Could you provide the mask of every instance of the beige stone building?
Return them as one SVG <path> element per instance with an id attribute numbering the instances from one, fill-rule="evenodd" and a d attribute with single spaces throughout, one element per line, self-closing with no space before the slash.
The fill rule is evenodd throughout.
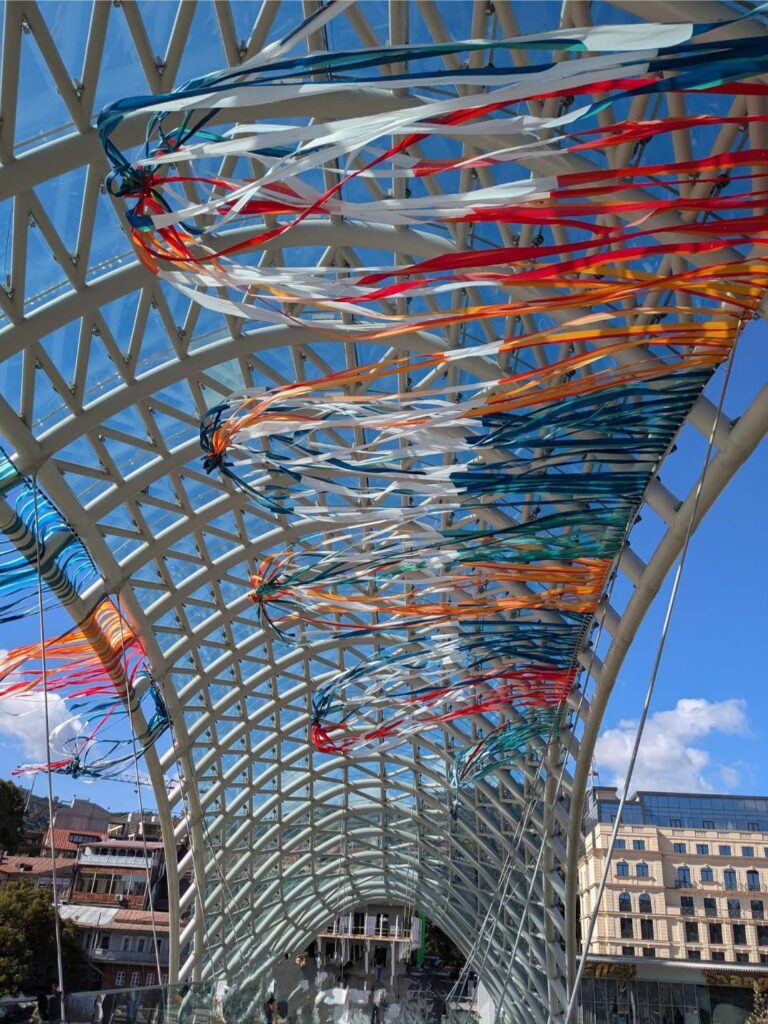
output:
<path id="1" fill-rule="evenodd" d="M 590 952 L 595 955 L 737 964 L 768 965 L 768 798 L 682 794 L 638 793 L 626 805 Z M 594 789 L 585 825 L 584 851 L 579 870 L 581 934 L 583 942 L 603 870 L 618 802 L 616 790 L 602 787 Z"/>

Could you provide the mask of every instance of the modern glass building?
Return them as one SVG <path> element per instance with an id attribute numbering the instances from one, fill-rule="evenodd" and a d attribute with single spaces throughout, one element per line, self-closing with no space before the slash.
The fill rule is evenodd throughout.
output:
<path id="1" fill-rule="evenodd" d="M 626 802 L 621 821 L 626 824 L 653 825 L 671 828 L 749 832 L 768 832 L 768 797 L 753 796 L 646 792 L 638 791 Z M 590 793 L 585 816 L 585 830 L 597 823 L 611 823 L 615 821 L 619 806 L 619 798 L 615 788 L 595 787 Z"/>

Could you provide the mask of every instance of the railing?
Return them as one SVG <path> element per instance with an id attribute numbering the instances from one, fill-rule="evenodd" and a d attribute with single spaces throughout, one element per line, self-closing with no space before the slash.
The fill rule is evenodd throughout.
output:
<path id="1" fill-rule="evenodd" d="M 87 956 L 92 960 L 100 962 L 132 964 L 156 964 L 156 957 L 154 952 L 150 950 L 140 951 L 126 951 L 95 948 L 86 951 Z M 167 966 L 166 958 L 160 953 L 161 966 Z"/>
<path id="2" fill-rule="evenodd" d="M 135 909 L 145 909 L 146 895 L 111 893 L 100 893 L 75 890 L 67 903 L 72 904 L 90 904 L 105 905 Z"/>
<path id="3" fill-rule="evenodd" d="M 98 866 L 128 868 L 145 871 L 152 866 L 152 858 L 142 856 L 122 856 L 110 854 L 101 854 L 89 853 L 80 850 L 78 863 L 83 866 Z"/>
<path id="4" fill-rule="evenodd" d="M 329 938 L 372 939 L 383 939 L 418 942 L 419 938 L 418 932 L 414 933 L 408 928 L 398 928 L 393 925 L 386 930 L 382 929 L 362 930 L 354 927 L 350 930 L 344 930 L 332 926 L 318 933 L 320 937 Z"/>
<path id="5" fill-rule="evenodd" d="M 90 1024 L 95 1019 L 111 1020 L 115 1024 L 160 1024 L 212 1024 L 223 1021 L 233 1024 L 251 1024 L 262 1019 L 263 994 L 259 985 L 239 983 L 227 988 L 215 982 L 174 985 L 151 983 L 147 985 L 66 993 L 64 1001 L 65 1019 L 69 1024 Z M 5 999 L 2 1004 L 4 1019 L 19 1024 L 34 1024 L 40 1020 L 36 998 Z M 332 994 L 338 990 L 319 989 L 317 995 L 322 1000 L 299 1018 L 306 1024 L 325 1024 L 337 1006 Z M 431 990 L 424 987 L 420 993 L 407 995 L 409 1013 L 400 1015 L 396 1020 L 416 1022 L 428 1020 L 432 1002 Z M 444 1020 L 451 1024 L 475 1020 L 474 993 L 467 992 L 447 1005 Z M 370 1019 L 372 1008 L 371 992 L 367 992 L 368 1002 L 344 1003 L 362 1022 Z M 60 1020 L 60 996 L 52 995 L 46 999 L 47 1019 Z M 147 976 L 152 971 L 136 972 Z"/>

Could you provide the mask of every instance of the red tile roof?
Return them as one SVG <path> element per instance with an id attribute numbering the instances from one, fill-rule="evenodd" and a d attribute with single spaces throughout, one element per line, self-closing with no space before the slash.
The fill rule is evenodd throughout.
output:
<path id="1" fill-rule="evenodd" d="M 101 931 L 136 932 L 151 933 L 153 929 L 153 914 L 149 911 L 127 909 L 94 905 L 81 905 L 73 903 L 66 903 L 60 906 L 61 919 L 73 921 L 80 928 L 97 928 Z M 169 913 L 156 911 L 154 915 L 154 930 L 160 933 L 167 934 L 169 930 Z"/>
<path id="2" fill-rule="evenodd" d="M 157 927 L 164 927 L 167 929 L 170 915 L 166 912 L 156 911 L 152 912 L 147 910 L 125 909 L 122 908 L 118 910 L 114 920 L 114 924 L 152 925 L 153 917 Z"/>
<path id="3" fill-rule="evenodd" d="M 0 863 L 0 874 L 11 875 L 28 875 L 39 876 L 51 873 L 51 857 L 31 857 L 20 855 L 18 856 L 5 856 Z M 57 858 L 56 863 L 57 873 L 66 872 L 72 874 L 76 863 L 72 860 Z"/>
<path id="4" fill-rule="evenodd" d="M 54 827 L 53 830 L 49 829 L 46 833 L 43 844 L 44 848 L 50 848 L 51 842 L 51 831 L 53 832 L 54 847 L 57 852 L 77 852 L 85 842 L 73 843 L 70 839 L 70 835 L 79 836 L 97 837 L 94 839 L 89 839 L 90 842 L 102 842 L 108 840 L 108 834 L 87 830 L 80 830 L 72 828 L 60 828 Z"/>

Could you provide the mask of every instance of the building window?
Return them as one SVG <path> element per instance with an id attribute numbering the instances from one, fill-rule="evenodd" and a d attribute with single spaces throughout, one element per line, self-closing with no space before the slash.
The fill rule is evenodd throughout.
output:
<path id="1" fill-rule="evenodd" d="M 713 830 L 715 826 L 714 825 L 714 820 L 704 819 L 702 821 L 702 828 L 706 830 Z"/>
<path id="2" fill-rule="evenodd" d="M 757 942 L 758 946 L 768 946 L 768 926 L 764 925 L 756 925 L 757 937 Z"/>
<path id="3" fill-rule="evenodd" d="M 701 869 L 700 878 L 702 882 L 714 882 L 714 873 L 712 867 L 705 867 Z"/>
<path id="4" fill-rule="evenodd" d="M 119 988 L 123 987 L 125 983 L 125 971 L 117 971 L 115 977 L 115 987 Z"/>
<path id="5" fill-rule="evenodd" d="M 735 870 L 729 868 L 724 871 L 724 885 L 727 890 L 735 890 L 737 887 L 737 879 Z"/>
<path id="6" fill-rule="evenodd" d="M 132 972 L 130 980 L 130 987 L 138 987 L 140 983 L 140 976 L 139 972 Z"/>
<path id="7" fill-rule="evenodd" d="M 146 976 L 145 983 L 147 986 L 151 986 L 155 984 L 156 978 L 154 972 L 148 972 Z"/>
<path id="8" fill-rule="evenodd" d="M 616 875 L 619 877 L 627 877 L 629 874 L 629 866 L 627 862 L 623 861 L 619 861 L 616 865 Z"/>
<path id="9" fill-rule="evenodd" d="M 619 850 L 626 850 L 626 840 L 622 838 L 617 838 L 614 843 L 614 849 Z"/>
<path id="10" fill-rule="evenodd" d="M 751 900 L 751 915 L 753 919 L 764 919 L 764 905 L 762 900 Z"/>
<path id="11" fill-rule="evenodd" d="M 639 897 L 639 912 L 645 914 L 650 914 L 652 911 L 652 903 L 650 895 L 647 893 L 641 893 Z"/>
<path id="12" fill-rule="evenodd" d="M 683 896 L 681 899 L 681 912 L 682 916 L 694 916 L 694 906 L 693 897 L 689 896 Z"/>
<path id="13" fill-rule="evenodd" d="M 747 830 L 756 832 L 761 830 L 759 823 L 755 822 L 747 822 Z"/>
<path id="14" fill-rule="evenodd" d="M 725 951 L 712 950 L 711 953 L 711 960 L 714 962 L 725 962 Z"/>
<path id="15" fill-rule="evenodd" d="M 743 924 L 732 924 L 733 936 L 733 941 L 734 945 L 746 945 L 746 926 Z"/>
<path id="16" fill-rule="evenodd" d="M 747 885 L 748 891 L 753 891 L 760 892 L 760 887 L 759 872 L 756 870 L 747 870 Z"/>
<path id="17" fill-rule="evenodd" d="M 633 919 L 625 917 L 620 917 L 620 934 L 621 938 L 634 938 Z"/>
<path id="18" fill-rule="evenodd" d="M 704 897 L 704 905 L 705 915 L 709 917 L 717 916 L 717 903 L 715 898 L 709 897 Z"/>
<path id="19" fill-rule="evenodd" d="M 728 912 L 728 916 L 731 918 L 741 918 L 741 911 L 740 900 L 736 898 L 730 898 L 727 900 Z"/>
<path id="20" fill-rule="evenodd" d="M 129 952 L 131 949 L 131 936 L 127 936 L 123 938 L 122 945 L 122 952 Z"/>
<path id="21" fill-rule="evenodd" d="M 677 842 L 673 844 L 673 852 L 677 854 L 686 854 L 686 843 Z"/>
<path id="22" fill-rule="evenodd" d="M 685 921 L 685 941 L 694 943 L 699 941 L 699 932 L 698 923 L 694 921 Z"/>
<path id="23" fill-rule="evenodd" d="M 719 856 L 731 856 L 731 845 L 719 845 Z"/>
<path id="24" fill-rule="evenodd" d="M 636 877 L 649 877 L 649 870 L 648 865 L 644 862 L 639 862 L 636 866 Z"/>
<path id="25" fill-rule="evenodd" d="M 652 947 L 643 947 L 643 958 L 655 958 L 655 949 Z"/>
<path id="26" fill-rule="evenodd" d="M 743 857 L 754 857 L 754 847 L 750 846 L 742 846 L 741 853 Z"/>
<path id="27" fill-rule="evenodd" d="M 691 887 L 691 880 L 690 869 L 686 866 L 679 866 L 677 869 L 677 888 L 687 888 Z"/>
<path id="28" fill-rule="evenodd" d="M 652 919 L 648 918 L 644 918 L 640 920 L 641 930 L 641 938 L 645 940 L 654 940 L 654 924 Z"/>
<path id="29" fill-rule="evenodd" d="M 697 855 L 709 855 L 709 844 L 696 844 L 696 851 Z"/>
<path id="30" fill-rule="evenodd" d="M 711 945 L 723 945 L 723 940 L 722 925 L 719 923 L 710 923 L 708 927 L 709 931 L 709 941 Z"/>
<path id="31" fill-rule="evenodd" d="M 760 954 L 759 957 L 759 962 L 763 964 L 768 964 L 768 954 Z"/>
<path id="32" fill-rule="evenodd" d="M 682 826 L 682 820 L 677 818 L 670 818 L 670 827 L 674 827 L 681 828 Z"/>
<path id="33" fill-rule="evenodd" d="M 686 955 L 687 959 L 697 961 L 701 961 L 701 951 L 697 949 L 686 949 Z"/>
<path id="34" fill-rule="evenodd" d="M 749 963 L 750 958 L 748 952 L 736 952 L 735 957 L 736 963 Z"/>
<path id="35" fill-rule="evenodd" d="M 140 937 L 137 939 L 136 950 L 137 952 L 142 953 L 145 951 L 146 941 L 145 937 Z"/>
<path id="36" fill-rule="evenodd" d="M 645 851 L 645 840 L 641 839 L 633 839 L 633 849 L 636 851 Z"/>
<path id="37" fill-rule="evenodd" d="M 622 912 L 630 913 L 632 909 L 631 904 L 631 895 L 627 892 L 622 892 L 619 896 L 619 911 Z"/>
<path id="38" fill-rule="evenodd" d="M 633 946 L 622 946 L 622 955 L 634 957 L 635 953 L 635 950 Z"/>

